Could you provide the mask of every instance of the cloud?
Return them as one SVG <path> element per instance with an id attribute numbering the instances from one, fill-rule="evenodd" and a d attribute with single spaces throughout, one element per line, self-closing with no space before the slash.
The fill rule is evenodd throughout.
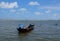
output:
<path id="1" fill-rule="evenodd" d="M 17 12 L 24 13 L 29 13 L 28 9 L 26 8 L 21 8 L 17 10 L 19 11 Z"/>
<path id="2" fill-rule="evenodd" d="M 58 14 L 53 14 L 53 17 L 52 18 L 56 20 L 60 19 L 59 17 L 60 17 Z"/>
<path id="3" fill-rule="evenodd" d="M 29 13 L 29 11 L 25 8 L 20 8 L 18 9 L 8 9 L 9 12 L 12 13 L 20 14 L 25 13 Z"/>
<path id="4" fill-rule="evenodd" d="M 41 13 L 37 11 L 38 12 L 35 12 L 36 15 L 40 15 Z"/>
<path id="5" fill-rule="evenodd" d="M 36 5 L 41 5 L 37 2 L 35 2 L 31 1 L 30 3 L 29 1 L 29 5 L 33 6 Z"/>
<path id="6" fill-rule="evenodd" d="M 40 9 L 44 9 L 55 10 L 60 10 L 60 6 L 41 6 Z"/>
<path id="7" fill-rule="evenodd" d="M 13 3 L 5 2 L 0 2 L 0 8 L 18 8 L 18 6 L 17 2 L 11 2 Z"/>
<path id="8" fill-rule="evenodd" d="M 11 9 L 10 12 L 14 12 L 13 13 L 17 11 L 13 9 Z"/>
<path id="9" fill-rule="evenodd" d="M 56 17 L 57 15 L 58 14 L 54 14 L 52 15 Z"/>
<path id="10" fill-rule="evenodd" d="M 28 10 L 25 8 L 21 8 L 18 10 L 23 12 Z"/>
<path id="11" fill-rule="evenodd" d="M 46 13 L 50 13 L 52 11 L 48 10 L 46 11 L 44 12 Z"/>

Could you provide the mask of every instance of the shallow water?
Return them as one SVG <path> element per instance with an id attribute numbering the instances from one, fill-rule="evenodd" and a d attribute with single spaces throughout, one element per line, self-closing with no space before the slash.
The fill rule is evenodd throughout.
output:
<path id="1" fill-rule="evenodd" d="M 60 22 L 59 24 L 60 21 L 0 21 L 0 41 L 60 41 Z M 16 29 L 18 26 L 18 24 L 23 24 L 25 26 L 29 25 L 30 23 L 35 25 L 34 30 L 30 31 L 32 32 L 26 33 L 18 33 L 17 29 Z M 57 24 L 59 25 L 56 25 Z"/>

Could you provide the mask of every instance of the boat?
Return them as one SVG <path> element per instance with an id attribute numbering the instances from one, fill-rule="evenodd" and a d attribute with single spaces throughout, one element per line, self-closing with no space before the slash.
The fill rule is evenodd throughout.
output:
<path id="1" fill-rule="evenodd" d="M 34 29 L 34 25 L 30 24 L 29 26 L 25 28 L 22 28 L 20 27 L 16 29 L 20 32 L 24 32 L 22 33 L 27 32 L 28 32 Z"/>

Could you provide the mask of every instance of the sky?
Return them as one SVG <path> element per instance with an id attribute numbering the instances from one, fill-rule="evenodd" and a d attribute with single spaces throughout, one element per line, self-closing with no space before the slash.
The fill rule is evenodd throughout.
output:
<path id="1" fill-rule="evenodd" d="M 11 20 L 60 20 L 60 0 L 0 0 L 0 19 Z"/>

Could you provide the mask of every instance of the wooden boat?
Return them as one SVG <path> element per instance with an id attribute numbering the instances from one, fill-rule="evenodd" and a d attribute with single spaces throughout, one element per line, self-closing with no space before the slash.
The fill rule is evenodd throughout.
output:
<path id="1" fill-rule="evenodd" d="M 34 25 L 31 25 L 31 24 L 26 28 L 22 28 L 20 27 L 16 29 L 20 32 L 24 32 L 22 33 L 27 32 L 28 32 L 34 29 Z"/>

